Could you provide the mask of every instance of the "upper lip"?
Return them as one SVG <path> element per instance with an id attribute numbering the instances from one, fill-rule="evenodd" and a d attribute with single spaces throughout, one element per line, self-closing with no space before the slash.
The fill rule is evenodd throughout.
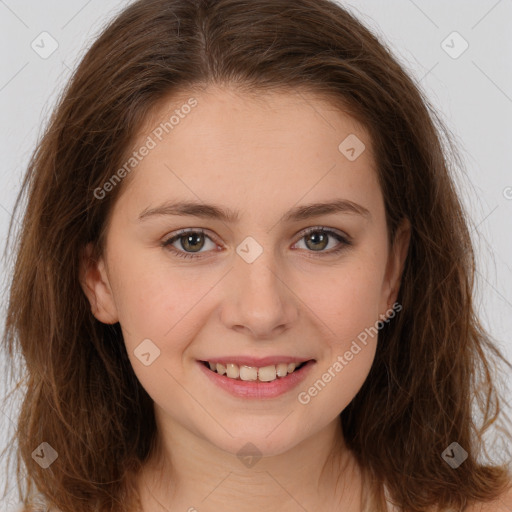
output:
<path id="1" fill-rule="evenodd" d="M 282 363 L 295 363 L 299 364 L 313 359 L 311 358 L 305 358 L 286 356 L 269 356 L 260 358 L 247 356 L 226 356 L 224 357 L 218 357 L 203 359 L 202 361 L 214 363 L 219 363 L 223 364 L 228 363 L 233 363 L 239 366 L 244 366 L 257 367 L 259 368 L 272 365 L 276 365 Z"/>

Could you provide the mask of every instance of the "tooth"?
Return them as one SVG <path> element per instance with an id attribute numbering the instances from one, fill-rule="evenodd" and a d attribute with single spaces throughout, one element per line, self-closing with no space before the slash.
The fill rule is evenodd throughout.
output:
<path id="1" fill-rule="evenodd" d="M 279 363 L 276 367 L 276 372 L 278 377 L 286 377 L 286 376 L 288 372 L 288 365 L 285 363 Z"/>
<path id="2" fill-rule="evenodd" d="M 260 381 L 268 382 L 276 379 L 276 367 L 275 365 L 271 365 L 269 366 L 263 367 L 258 369 L 258 377 Z"/>
<path id="3" fill-rule="evenodd" d="M 240 368 L 240 379 L 246 381 L 253 381 L 257 380 L 258 376 L 258 370 L 256 367 L 242 366 Z"/>
<path id="4" fill-rule="evenodd" d="M 208 362 L 210 369 L 221 375 L 225 375 L 230 378 L 235 379 L 240 379 L 246 381 L 254 381 L 259 380 L 263 382 L 270 382 L 274 380 L 278 377 L 286 377 L 287 373 L 292 373 L 297 367 L 298 363 L 280 363 L 276 365 L 270 365 L 261 368 L 246 366 L 245 365 L 240 367 L 236 364 L 232 363 L 225 364 Z"/>
<path id="5" fill-rule="evenodd" d="M 228 377 L 233 378 L 235 379 L 239 377 L 239 369 L 238 365 L 232 363 L 228 363 L 226 366 L 227 374 Z"/>

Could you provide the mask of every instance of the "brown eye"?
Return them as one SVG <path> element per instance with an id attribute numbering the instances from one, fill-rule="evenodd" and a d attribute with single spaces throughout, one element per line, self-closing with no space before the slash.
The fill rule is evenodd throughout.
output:
<path id="1" fill-rule="evenodd" d="M 324 232 L 318 231 L 317 232 L 313 232 L 305 236 L 306 241 L 306 245 L 311 249 L 315 251 L 318 250 L 323 250 L 328 244 L 329 239 L 329 235 Z"/>
<path id="2" fill-rule="evenodd" d="M 336 254 L 352 244 L 348 239 L 335 231 L 321 227 L 312 227 L 314 228 L 309 228 L 304 232 L 300 241 L 305 240 L 305 245 L 309 252 L 313 252 L 320 253 L 320 255 L 329 255 Z M 338 246 L 330 250 L 325 250 L 333 239 L 338 241 Z"/>
<path id="3" fill-rule="evenodd" d="M 204 235 L 199 233 L 190 234 L 182 235 L 177 239 L 182 241 L 181 242 L 182 247 L 186 250 L 190 250 L 196 252 L 201 249 L 204 244 Z"/>
<path id="4" fill-rule="evenodd" d="M 174 252 L 176 256 L 186 258 L 197 258 L 202 256 L 196 256 L 192 253 L 200 253 L 201 249 L 205 246 L 205 240 L 207 239 L 211 241 L 214 247 L 217 246 L 203 230 L 199 229 L 194 230 L 190 229 L 191 230 L 182 230 L 166 240 L 162 244 L 162 246 Z M 174 244 L 178 242 L 180 244 L 177 248 Z"/>

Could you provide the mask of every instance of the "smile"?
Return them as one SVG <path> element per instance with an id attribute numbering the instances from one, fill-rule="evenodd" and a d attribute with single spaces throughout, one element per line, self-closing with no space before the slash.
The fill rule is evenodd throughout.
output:
<path id="1" fill-rule="evenodd" d="M 272 398 L 283 394 L 295 388 L 306 376 L 311 368 L 315 364 L 316 360 L 308 360 L 287 363 L 283 362 L 273 365 L 257 366 L 239 365 L 235 363 L 225 363 L 205 361 L 197 361 L 201 370 L 209 380 L 232 395 L 244 398 Z"/>
<path id="2" fill-rule="evenodd" d="M 213 371 L 220 375 L 224 375 L 228 378 L 237 380 L 250 381 L 272 382 L 278 378 L 283 378 L 301 368 L 306 362 L 298 363 L 280 363 L 276 365 L 269 365 L 262 367 L 258 367 L 243 365 L 238 365 L 234 363 L 226 363 L 202 362 L 206 365 Z"/>

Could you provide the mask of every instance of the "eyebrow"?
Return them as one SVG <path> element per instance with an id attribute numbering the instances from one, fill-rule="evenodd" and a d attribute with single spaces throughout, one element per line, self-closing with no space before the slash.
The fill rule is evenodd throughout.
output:
<path id="1" fill-rule="evenodd" d="M 180 201 L 176 202 L 167 202 L 159 206 L 152 208 L 147 208 L 140 213 L 139 220 L 140 221 L 156 216 L 164 216 L 168 215 L 183 216 L 191 216 L 210 219 L 217 219 L 227 223 L 235 223 L 239 221 L 239 212 L 213 204 L 209 204 L 187 201 Z M 296 207 L 287 212 L 283 217 L 283 222 L 291 222 L 303 220 L 327 214 L 338 213 L 357 215 L 361 216 L 367 219 L 371 219 L 371 215 L 370 211 L 361 205 L 345 199 L 338 199 L 330 202 L 325 202 L 313 203 Z"/>

